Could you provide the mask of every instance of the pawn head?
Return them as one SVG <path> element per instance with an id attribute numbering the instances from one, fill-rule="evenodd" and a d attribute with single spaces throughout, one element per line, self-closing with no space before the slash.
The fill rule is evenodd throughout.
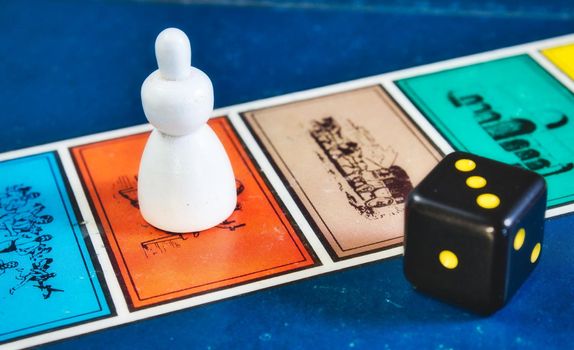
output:
<path id="1" fill-rule="evenodd" d="M 191 67 L 191 49 L 188 37 L 183 31 L 175 28 L 167 28 L 158 35 L 155 44 L 156 57 L 159 69 L 154 72 L 144 81 L 141 91 L 142 103 L 145 115 L 151 124 L 164 134 L 175 136 L 181 136 L 191 133 L 206 123 L 213 110 L 213 88 L 209 77 L 196 68 Z"/>
<path id="2" fill-rule="evenodd" d="M 160 33 L 157 38 L 155 44 L 155 52 L 160 74 L 163 79 L 174 81 L 175 80 L 183 80 L 189 77 L 191 65 L 191 49 L 189 40 L 184 32 L 176 28 L 167 28 Z"/>

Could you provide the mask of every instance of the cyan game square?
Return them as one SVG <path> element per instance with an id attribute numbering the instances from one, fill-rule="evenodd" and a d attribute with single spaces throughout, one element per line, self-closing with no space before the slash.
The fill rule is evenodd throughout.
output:
<path id="1" fill-rule="evenodd" d="M 103 285 L 95 264 L 91 258 L 91 247 L 80 227 L 81 218 L 77 212 L 75 203 L 70 194 L 56 153 L 44 153 L 37 155 L 0 162 L 0 321 L 0 343 L 17 338 L 110 315 L 114 312 L 107 300 L 107 291 Z"/>
<path id="2" fill-rule="evenodd" d="M 535 171 L 544 177 L 548 185 L 548 207 L 554 207 L 574 201 L 574 145 L 571 140 L 574 133 L 574 94 L 563 85 L 528 55 L 519 55 L 400 80 L 396 83 L 422 113 L 430 121 L 455 149 L 469 152 Z"/>

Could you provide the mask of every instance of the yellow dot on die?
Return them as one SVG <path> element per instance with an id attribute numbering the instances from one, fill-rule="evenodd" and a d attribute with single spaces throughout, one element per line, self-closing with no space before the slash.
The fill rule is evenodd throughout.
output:
<path id="1" fill-rule="evenodd" d="M 446 268 L 449 269 L 453 269 L 457 267 L 458 265 L 458 257 L 452 251 L 446 250 L 444 250 L 439 253 L 439 260 L 442 265 Z"/>
<path id="2" fill-rule="evenodd" d="M 467 186 L 468 186 L 475 189 L 482 188 L 485 186 L 486 186 L 487 182 L 485 178 L 480 176 L 470 176 L 466 181 Z"/>
<path id="3" fill-rule="evenodd" d="M 499 197 L 494 194 L 488 193 L 483 193 L 485 194 L 480 194 L 476 199 L 477 204 L 481 207 L 487 209 L 493 209 L 499 206 L 500 202 L 500 201 Z"/>
<path id="4" fill-rule="evenodd" d="M 460 171 L 464 172 L 468 172 L 473 170 L 476 168 L 476 164 L 473 160 L 467 159 L 460 159 L 455 162 L 455 168 Z"/>
<path id="5" fill-rule="evenodd" d="M 515 238 L 514 239 L 513 246 L 514 250 L 518 251 L 523 245 L 525 240 L 525 233 L 526 233 L 524 228 L 520 228 L 516 234 Z"/>
<path id="6" fill-rule="evenodd" d="M 541 251 L 541 244 L 539 243 L 537 243 L 533 249 L 531 255 L 530 259 L 531 263 L 535 263 L 538 259 Z"/>

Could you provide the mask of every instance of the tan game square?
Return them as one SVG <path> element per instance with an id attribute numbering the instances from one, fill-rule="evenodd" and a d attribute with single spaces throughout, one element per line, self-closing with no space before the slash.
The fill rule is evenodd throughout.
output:
<path id="1" fill-rule="evenodd" d="M 360 89 L 244 113 L 242 117 L 251 129 L 260 145 L 272 160 L 277 170 L 289 184 L 294 195 L 335 259 L 341 259 L 402 244 L 404 202 L 408 193 L 433 167 L 441 157 L 432 145 L 379 85 Z"/>

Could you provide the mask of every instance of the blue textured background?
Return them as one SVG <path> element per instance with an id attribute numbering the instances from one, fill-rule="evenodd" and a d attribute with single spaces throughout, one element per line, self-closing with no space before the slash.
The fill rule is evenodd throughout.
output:
<path id="1" fill-rule="evenodd" d="M 168 26 L 178 26 L 190 35 L 194 64 L 213 78 L 217 107 L 282 94 L 558 35 L 574 32 L 574 4 L 571 0 L 553 1 L 533 0 L 511 1 L 347 1 L 218 1 L 187 4 L 140 2 L 0 1 L 0 104 L 1 108 L 0 151 L 13 149 L 145 122 L 139 99 L 140 84 L 155 67 L 152 45 L 158 32 Z M 507 307 L 490 318 L 478 317 L 415 293 L 403 278 L 400 258 L 311 279 L 53 344 L 49 348 L 59 349 L 78 348 L 227 348 L 239 346 L 250 348 L 433 348 L 440 349 L 478 347 L 493 348 L 571 348 L 574 325 L 574 257 L 573 217 L 563 217 L 549 222 L 540 266 Z"/>

